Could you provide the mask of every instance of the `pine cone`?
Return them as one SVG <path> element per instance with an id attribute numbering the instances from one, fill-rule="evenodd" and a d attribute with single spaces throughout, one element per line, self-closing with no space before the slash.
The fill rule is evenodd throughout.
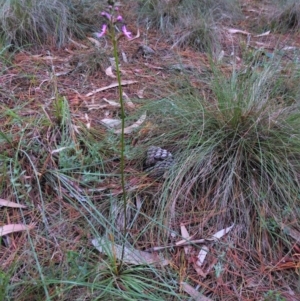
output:
<path id="1" fill-rule="evenodd" d="M 153 146 L 152 146 L 148 148 L 147 153 L 147 157 L 145 163 L 145 171 L 149 173 L 149 176 L 157 178 L 162 177 L 165 173 L 173 164 L 174 163 L 174 159 L 171 153 L 166 150 L 159 147 Z"/>

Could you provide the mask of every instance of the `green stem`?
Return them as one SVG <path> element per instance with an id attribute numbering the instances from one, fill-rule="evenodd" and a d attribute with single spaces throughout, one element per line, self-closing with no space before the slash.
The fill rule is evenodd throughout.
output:
<path id="1" fill-rule="evenodd" d="M 120 156 L 120 167 L 121 181 L 123 201 L 124 211 L 124 242 L 122 245 L 121 266 L 119 267 L 121 268 L 124 256 L 125 247 L 125 243 L 127 235 L 127 200 L 125 184 L 125 135 L 124 131 L 125 127 L 125 113 L 123 97 L 121 80 L 121 76 L 120 72 L 118 54 L 118 49 L 117 40 L 114 27 L 114 24 L 111 24 L 111 31 L 113 46 L 114 56 L 115 60 L 116 70 L 118 84 L 119 96 L 121 111 L 121 134 L 120 143 L 121 147 Z"/>

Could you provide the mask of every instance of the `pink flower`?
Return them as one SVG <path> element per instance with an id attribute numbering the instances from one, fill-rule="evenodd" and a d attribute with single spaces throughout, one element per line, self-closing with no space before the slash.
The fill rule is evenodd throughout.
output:
<path id="1" fill-rule="evenodd" d="M 110 16 L 112 15 L 108 13 L 104 11 L 104 12 L 101 13 L 101 15 L 106 17 L 107 19 L 111 21 L 112 16 Z"/>
<path id="2" fill-rule="evenodd" d="M 102 25 L 102 29 L 100 33 L 95 33 L 96 37 L 99 38 L 105 35 L 107 30 L 107 26 L 108 25 L 104 24 Z"/>
<path id="3" fill-rule="evenodd" d="M 122 31 L 125 36 L 129 39 L 133 38 L 132 37 L 132 33 L 128 31 L 125 25 L 122 26 Z"/>
<path id="4" fill-rule="evenodd" d="M 122 21 L 123 19 L 121 15 L 118 15 L 117 19 L 116 17 L 116 21 Z"/>

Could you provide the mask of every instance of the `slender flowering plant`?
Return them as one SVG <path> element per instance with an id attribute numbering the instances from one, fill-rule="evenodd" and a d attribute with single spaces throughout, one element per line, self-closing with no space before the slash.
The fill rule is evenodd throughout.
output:
<path id="1" fill-rule="evenodd" d="M 102 26 L 101 32 L 94 33 L 97 38 L 100 38 L 106 35 L 107 35 L 111 38 L 117 39 L 117 40 L 123 36 L 124 36 L 128 39 L 132 39 L 132 34 L 129 30 L 128 32 L 126 25 L 124 23 L 123 17 L 120 15 L 115 16 L 116 12 L 120 11 L 119 10 L 118 7 L 114 7 L 111 5 L 107 7 L 109 12 L 105 11 L 102 12 L 101 15 L 106 18 L 108 24 L 104 23 Z M 119 24 L 121 24 L 121 34 L 117 36 L 115 32 L 115 28 L 118 27 Z"/>
<path id="2" fill-rule="evenodd" d="M 122 245 L 122 258 L 124 257 L 125 245 L 127 234 L 127 200 L 125 184 L 125 137 L 124 129 L 125 127 L 125 114 L 121 80 L 119 64 L 118 49 L 118 42 L 120 38 L 124 36 L 128 39 L 132 39 L 132 34 L 127 28 L 124 22 L 123 18 L 119 13 L 119 9 L 112 0 L 108 0 L 109 5 L 107 10 L 102 12 L 101 15 L 107 20 L 102 26 L 101 31 L 95 34 L 96 38 L 101 38 L 105 36 L 108 36 L 112 42 L 113 46 L 113 54 L 114 54 L 118 84 L 119 97 L 121 110 L 121 127 L 122 125 L 120 143 L 121 147 L 120 154 L 120 169 L 121 179 L 122 193 L 124 208 L 124 241 Z M 122 266 L 122 260 L 119 268 L 120 270 Z M 118 28 L 121 27 L 121 30 Z"/>

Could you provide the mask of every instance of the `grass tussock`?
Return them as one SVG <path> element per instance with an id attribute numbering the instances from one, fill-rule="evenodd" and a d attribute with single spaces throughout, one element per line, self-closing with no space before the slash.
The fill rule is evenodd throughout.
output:
<path id="1" fill-rule="evenodd" d="M 285 33 L 289 31 L 298 31 L 300 28 L 300 5 L 298 1 L 290 0 L 286 0 L 282 2 L 284 3 L 277 4 L 278 7 L 276 12 L 275 12 L 271 18 L 271 27 L 275 29 L 278 32 Z"/>
<path id="2" fill-rule="evenodd" d="M 230 23 L 238 18 L 240 14 L 237 2 L 232 0 L 222 1 L 202 1 L 200 6 L 198 1 L 182 0 L 184 1 L 151 0 L 147 0 L 140 9 L 141 20 L 147 23 L 148 27 L 152 27 L 160 29 L 167 41 L 173 44 L 173 47 L 177 46 L 182 47 L 189 46 L 201 51 L 207 51 L 211 53 L 215 53 L 220 50 L 220 43 L 222 36 L 222 31 L 219 25 L 221 21 Z"/>
<path id="3" fill-rule="evenodd" d="M 178 206 L 177 219 L 188 218 L 181 212 L 188 211 L 195 219 L 209 215 L 207 226 L 221 229 L 233 223 L 238 224 L 240 238 L 249 247 L 260 248 L 260 252 L 273 261 L 278 255 L 278 249 L 288 250 L 291 246 L 282 227 L 286 225 L 291 225 L 299 230 L 298 218 L 299 214 L 299 183 L 300 167 L 299 162 L 300 140 L 299 131 L 300 109 L 297 100 L 292 104 L 279 103 L 273 92 L 276 91 L 274 84 L 278 83 L 279 71 L 274 72 L 274 67 L 268 66 L 261 72 L 255 72 L 247 79 L 240 80 L 235 72 L 229 80 L 216 72 L 211 91 L 213 96 L 208 99 L 191 97 L 175 100 L 161 100 L 160 114 L 164 114 L 164 124 L 158 131 L 164 135 L 158 136 L 156 144 L 165 145 L 176 152 L 177 164 L 168 179 L 166 190 L 160 197 L 172 207 Z"/>
<path id="4" fill-rule="evenodd" d="M 35 0 L 5 0 L 0 3 L 0 33 L 3 41 L 6 45 L 11 44 L 18 46 L 24 46 L 29 44 L 33 46 L 40 46 L 43 44 L 49 44 L 61 46 L 67 42 L 69 37 L 77 37 L 81 38 L 85 37 L 87 31 L 95 30 L 98 21 L 99 12 L 103 6 L 104 2 L 92 0 L 85 2 L 79 1 L 53 0 L 55 1 L 43 0 L 39 1 Z"/>

